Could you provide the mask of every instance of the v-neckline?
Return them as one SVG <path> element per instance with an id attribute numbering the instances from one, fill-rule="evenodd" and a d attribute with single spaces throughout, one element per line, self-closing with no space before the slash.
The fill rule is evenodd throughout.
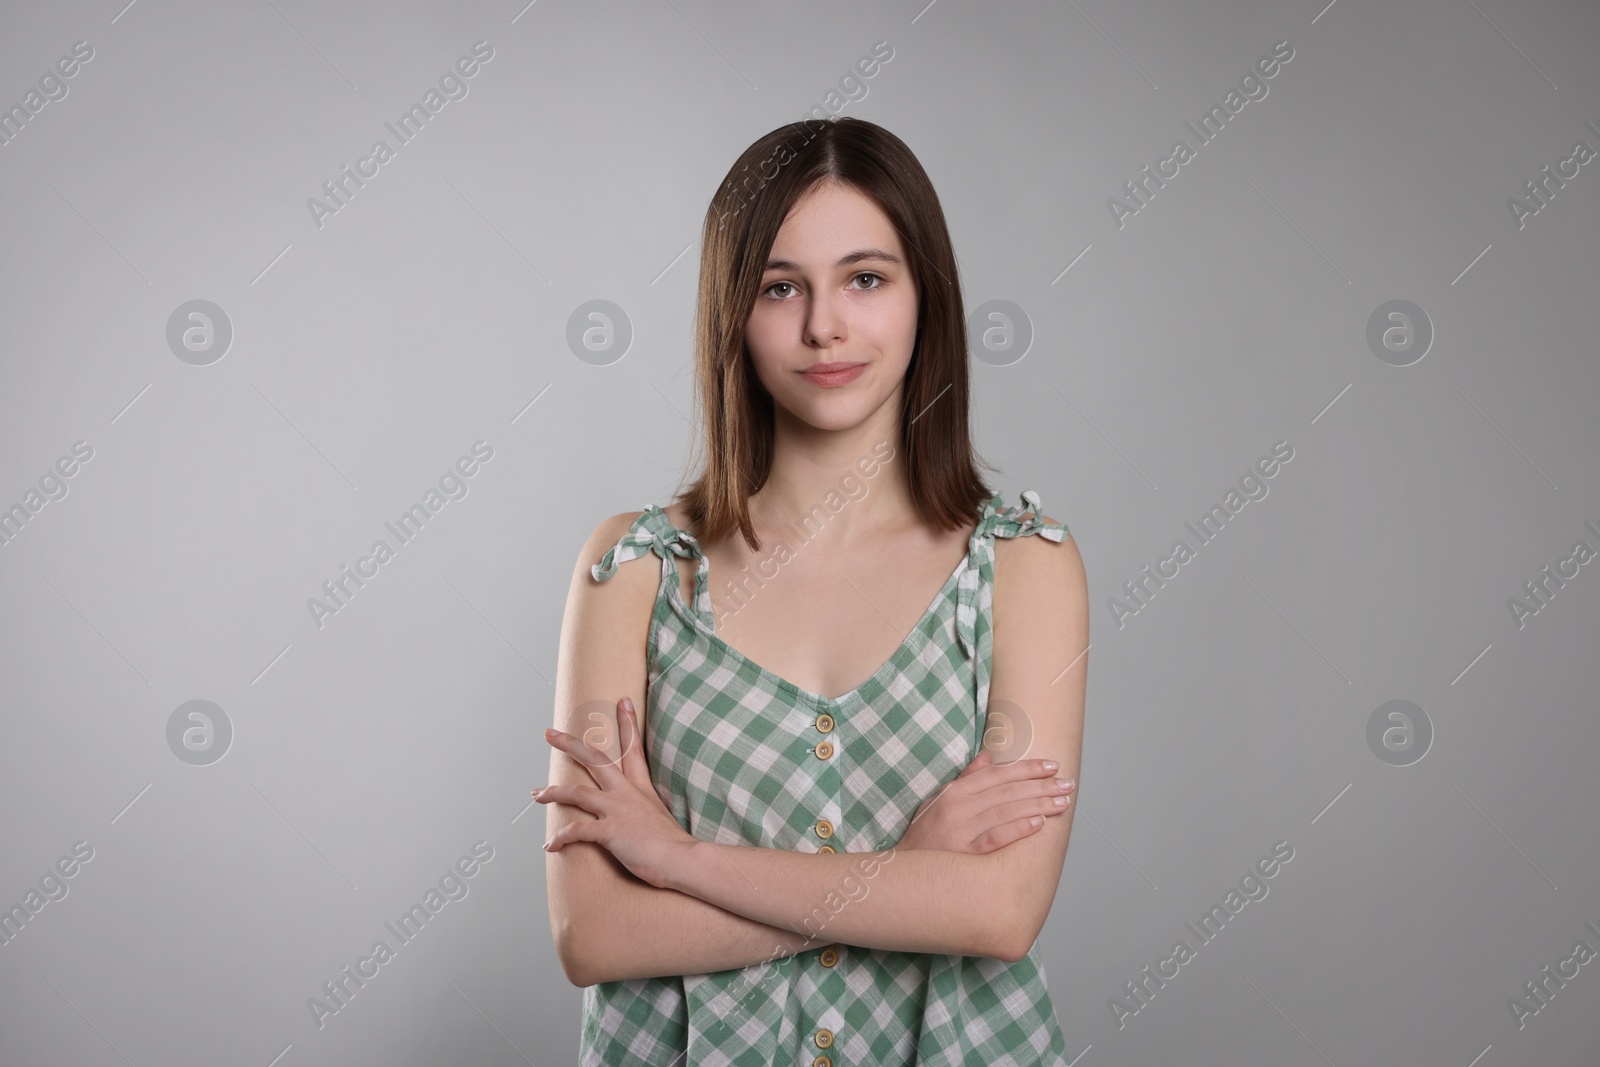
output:
<path id="1" fill-rule="evenodd" d="M 970 538 L 968 549 L 900 645 L 880 667 L 858 686 L 835 697 L 826 697 L 806 689 L 766 668 L 732 646 L 715 632 L 714 623 L 709 626 L 686 606 L 681 591 L 681 575 L 676 567 L 671 567 L 669 597 L 676 610 L 701 633 L 727 653 L 779 687 L 815 704 L 836 707 L 849 701 L 873 684 L 882 682 L 891 671 L 898 668 L 901 659 L 913 646 L 920 647 L 915 640 L 930 617 L 935 614 L 971 562 Z M 706 588 L 710 589 L 710 562 L 706 558 Z"/>

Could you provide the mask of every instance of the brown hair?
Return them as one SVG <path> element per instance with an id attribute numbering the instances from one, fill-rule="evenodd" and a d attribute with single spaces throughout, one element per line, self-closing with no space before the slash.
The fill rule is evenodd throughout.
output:
<path id="1" fill-rule="evenodd" d="M 978 473 L 969 427 L 969 383 L 965 315 L 953 248 L 938 197 L 922 165 L 902 140 L 878 124 L 852 117 L 789 123 L 759 138 L 739 156 L 712 200 L 704 221 L 695 328 L 696 405 L 704 425 L 705 464 L 699 476 L 682 495 L 696 538 L 713 545 L 737 529 L 753 551 L 760 548 L 749 514 L 748 495 L 763 486 L 770 472 L 774 438 L 774 401 L 757 376 L 745 348 L 744 332 L 774 239 L 793 205 L 815 186 L 831 182 L 850 186 L 874 201 L 894 225 L 905 248 L 919 294 L 916 342 L 906 375 L 898 452 L 906 464 L 911 500 L 918 511 L 948 530 L 973 521 L 983 502 L 994 496 Z"/>

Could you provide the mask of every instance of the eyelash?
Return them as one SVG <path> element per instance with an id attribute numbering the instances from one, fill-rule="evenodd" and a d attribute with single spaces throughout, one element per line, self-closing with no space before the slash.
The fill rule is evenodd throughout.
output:
<path id="1" fill-rule="evenodd" d="M 864 277 L 876 278 L 878 283 L 867 289 L 860 289 L 857 291 L 870 292 L 881 288 L 886 280 L 883 276 L 869 271 L 862 271 L 852 276 L 852 281 Z M 768 300 L 774 302 L 782 302 L 788 298 L 770 296 L 770 290 L 780 285 L 786 285 L 794 288 L 792 283 L 785 281 L 779 281 L 771 284 L 762 290 L 762 295 Z"/>

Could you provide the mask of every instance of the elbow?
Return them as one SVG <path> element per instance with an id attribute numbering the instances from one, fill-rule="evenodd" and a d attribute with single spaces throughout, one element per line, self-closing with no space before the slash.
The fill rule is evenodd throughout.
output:
<path id="1" fill-rule="evenodd" d="M 963 908 L 963 915 L 978 917 L 968 930 L 969 945 L 963 954 L 978 957 L 996 959 L 1009 964 L 1017 963 L 1027 956 L 1041 931 L 1050 902 L 1035 899 L 1036 895 L 1016 888 L 1021 876 L 1008 867 L 992 868 L 999 860 L 992 856 L 960 857 L 977 868 L 975 887 L 988 903 L 980 909 Z"/>
<path id="2" fill-rule="evenodd" d="M 1015 964 L 1025 958 L 1032 945 L 1032 941 L 1022 944 L 1018 935 L 1013 931 L 994 940 L 994 948 L 987 954 L 1008 964 Z"/>
<path id="3" fill-rule="evenodd" d="M 1008 939 L 1003 939 L 998 942 L 995 950 L 992 954 L 994 958 L 998 959 L 1008 964 L 1016 964 L 1026 958 L 1032 947 L 1036 938 L 1031 938 L 1025 941 L 1021 940 L 1014 932 Z"/>
<path id="4" fill-rule="evenodd" d="M 594 974 L 592 952 L 581 942 L 573 919 L 569 917 L 555 922 L 554 936 L 555 950 L 564 975 L 573 986 L 581 988 L 596 984 L 601 979 Z"/>
<path id="5" fill-rule="evenodd" d="M 1002 920 L 999 929 L 991 931 L 989 939 L 990 949 L 989 955 L 1009 964 L 1019 963 L 1028 955 L 1036 941 L 1043 925 L 1042 920 L 1020 902 L 1014 902 L 1010 908 L 998 908 L 994 910 Z"/>
<path id="6" fill-rule="evenodd" d="M 633 878 L 598 844 L 577 841 L 551 858 L 562 866 L 553 868 L 549 882 L 550 920 L 555 951 L 566 979 L 574 986 L 581 988 L 630 976 L 629 942 L 618 930 L 617 914 L 631 912 L 624 897 L 607 884 L 612 877 Z"/>

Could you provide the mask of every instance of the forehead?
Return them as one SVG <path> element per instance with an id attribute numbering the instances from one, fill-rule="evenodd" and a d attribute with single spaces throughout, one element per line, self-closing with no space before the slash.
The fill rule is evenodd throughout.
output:
<path id="1" fill-rule="evenodd" d="M 841 257 L 857 249 L 868 246 L 880 248 L 904 259 L 903 248 L 897 231 L 890 219 L 873 200 L 853 187 L 833 184 L 815 186 L 798 200 L 787 215 L 774 240 L 771 256 L 819 268 L 834 264 Z"/>

